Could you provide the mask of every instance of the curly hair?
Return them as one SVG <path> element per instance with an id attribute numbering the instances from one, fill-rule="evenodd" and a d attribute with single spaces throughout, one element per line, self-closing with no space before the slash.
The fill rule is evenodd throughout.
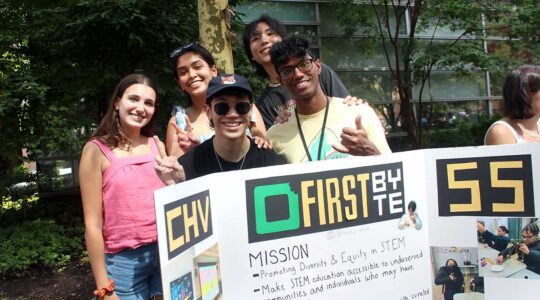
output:
<path id="1" fill-rule="evenodd" d="M 278 73 L 281 66 L 287 64 L 291 59 L 304 57 L 305 55 L 309 55 L 315 58 L 311 52 L 309 48 L 309 41 L 302 37 L 295 35 L 289 37 L 282 40 L 281 42 L 274 44 L 270 50 L 271 60 L 274 67 Z"/>

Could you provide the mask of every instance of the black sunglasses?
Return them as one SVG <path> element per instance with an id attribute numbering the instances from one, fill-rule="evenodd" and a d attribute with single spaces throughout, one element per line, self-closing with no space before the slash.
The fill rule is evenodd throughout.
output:
<path id="1" fill-rule="evenodd" d="M 227 104 L 229 103 L 223 102 L 219 102 L 214 105 L 214 112 L 218 115 L 225 115 L 229 112 L 232 105 Z M 241 115 L 247 114 L 251 109 L 251 103 L 247 102 L 239 102 L 234 105 L 234 107 L 236 112 Z"/>
<path id="2" fill-rule="evenodd" d="M 200 44 L 197 42 L 192 42 L 188 44 L 181 47 L 177 48 L 170 53 L 170 58 L 175 58 L 178 56 L 180 56 L 185 52 L 198 45 Z"/>

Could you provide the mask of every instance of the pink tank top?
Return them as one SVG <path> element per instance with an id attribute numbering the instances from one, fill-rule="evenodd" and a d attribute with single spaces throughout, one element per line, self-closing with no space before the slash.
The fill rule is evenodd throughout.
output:
<path id="1" fill-rule="evenodd" d="M 142 245 L 157 241 L 157 233 L 153 191 L 165 186 L 154 169 L 154 158 L 158 151 L 154 139 L 148 138 L 152 149 L 150 154 L 119 158 L 104 144 L 96 139 L 92 140 L 101 150 L 110 162 L 110 164 L 102 175 L 103 179 L 102 189 L 103 207 L 103 233 L 106 253 L 115 253 L 128 248 L 136 248 Z"/>

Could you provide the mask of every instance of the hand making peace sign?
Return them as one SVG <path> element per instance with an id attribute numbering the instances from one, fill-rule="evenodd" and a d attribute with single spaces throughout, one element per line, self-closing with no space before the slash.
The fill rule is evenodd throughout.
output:
<path id="1" fill-rule="evenodd" d="M 155 156 L 156 163 L 154 167 L 158 175 L 163 182 L 167 185 L 173 185 L 177 183 L 182 182 L 186 179 L 183 167 L 179 164 L 177 158 L 174 156 L 167 156 L 164 144 L 161 142 L 157 136 L 152 136 L 157 146 L 159 154 Z"/>

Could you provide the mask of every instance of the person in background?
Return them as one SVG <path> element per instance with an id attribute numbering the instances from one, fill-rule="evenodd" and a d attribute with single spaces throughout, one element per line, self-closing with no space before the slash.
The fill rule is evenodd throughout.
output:
<path id="1" fill-rule="evenodd" d="M 419 231 L 422 227 L 422 223 L 416 212 L 416 205 L 415 201 L 410 201 L 407 208 L 407 212 L 401 216 L 398 226 L 399 229 L 414 228 Z"/>
<path id="2" fill-rule="evenodd" d="M 183 92 L 187 94 L 189 102 L 187 108 L 176 107 L 174 113 L 169 122 L 167 127 L 166 144 L 167 152 L 172 155 L 179 157 L 197 145 L 207 140 L 214 135 L 214 129 L 210 127 L 208 117 L 204 110 L 208 85 L 211 79 L 218 75 L 218 71 L 213 57 L 209 51 L 198 43 L 191 43 L 173 51 L 170 55 L 172 72 L 178 85 Z M 260 146 L 269 147 L 265 142 L 266 132 L 262 118 L 259 113 L 255 108 L 249 128 L 251 134 L 255 139 L 256 143 Z"/>
<path id="3" fill-rule="evenodd" d="M 498 251 L 502 251 L 508 247 L 508 243 L 510 243 L 510 239 L 507 235 L 509 230 L 504 226 L 499 226 L 496 235 L 487 230 L 484 223 L 479 221 L 477 224 L 477 229 L 480 236 L 484 244 Z"/>
<path id="4" fill-rule="evenodd" d="M 540 65 L 523 65 L 515 69 L 506 77 L 503 89 L 503 118 L 493 123 L 486 133 L 484 140 L 484 145 L 493 145 L 523 143 L 540 142 Z"/>
<path id="5" fill-rule="evenodd" d="M 182 178 L 184 173 L 186 181 L 192 179 L 212 173 L 231 171 L 284 164 L 285 160 L 270 149 L 259 148 L 246 134 L 253 111 L 253 97 L 251 88 L 248 81 L 241 76 L 232 74 L 225 74 L 213 78 L 209 84 L 205 110 L 211 125 L 215 130 L 214 136 L 191 150 L 176 161 L 162 151 L 161 156 L 156 158 L 156 170 L 163 175 L 171 175 L 176 173 L 176 178 Z"/>
<path id="6" fill-rule="evenodd" d="M 165 186 L 154 170 L 154 157 L 158 153 L 157 146 L 152 138 L 154 125 L 157 114 L 157 90 L 149 78 L 140 74 L 131 74 L 122 79 L 117 86 L 112 97 L 106 114 L 90 139 L 83 148 L 79 171 L 80 185 L 84 215 L 86 244 L 92 270 L 97 288 L 94 294 L 100 299 L 149 299 L 162 294 L 161 279 L 157 246 L 157 235 L 153 191 Z"/>
<path id="7" fill-rule="evenodd" d="M 263 78 L 267 79 L 268 83 L 261 95 L 257 98 L 256 105 L 259 109 L 267 130 L 276 122 L 285 122 L 290 115 L 290 111 L 294 109 L 295 104 L 290 93 L 281 83 L 276 69 L 272 63 L 270 56 L 270 50 L 272 46 L 288 36 L 285 26 L 280 21 L 264 14 L 257 19 L 246 25 L 243 34 L 243 42 L 244 50 L 248 58 L 256 70 L 256 74 Z M 321 64 L 320 83 L 323 91 L 326 95 L 335 97 L 346 98 L 349 104 L 360 104 L 364 101 L 348 96 L 349 93 L 339 77 L 334 71 L 325 64 Z M 285 118 L 280 120 L 280 117 Z"/>
<path id="8" fill-rule="evenodd" d="M 340 98 L 330 97 L 325 94 L 319 82 L 322 65 L 319 60 L 313 56 L 309 49 L 309 43 L 306 39 L 296 36 L 291 36 L 272 46 L 271 57 L 272 62 L 280 81 L 293 97 L 296 103 L 294 113 L 286 123 L 276 124 L 270 128 L 267 135 L 276 153 L 283 156 L 289 163 L 296 163 L 317 160 L 325 160 L 346 157 L 350 155 L 361 156 L 391 153 L 380 121 L 372 108 L 367 105 L 347 106 Z"/>
<path id="9" fill-rule="evenodd" d="M 522 258 L 528 269 L 540 275 L 540 240 L 538 239 L 539 229 L 538 225 L 535 223 L 530 223 L 525 226 L 522 230 L 522 234 L 523 240 L 521 243 L 517 244 L 512 247 L 507 248 L 500 252 L 497 258 L 497 263 L 502 264 L 506 258 L 516 253 Z"/>
<path id="10" fill-rule="evenodd" d="M 443 285 L 443 294 L 445 300 L 452 300 L 455 293 L 461 293 L 465 290 L 463 285 L 464 281 L 463 275 L 457 263 L 454 259 L 448 259 L 445 265 L 440 268 L 435 279 L 435 285 Z"/>

